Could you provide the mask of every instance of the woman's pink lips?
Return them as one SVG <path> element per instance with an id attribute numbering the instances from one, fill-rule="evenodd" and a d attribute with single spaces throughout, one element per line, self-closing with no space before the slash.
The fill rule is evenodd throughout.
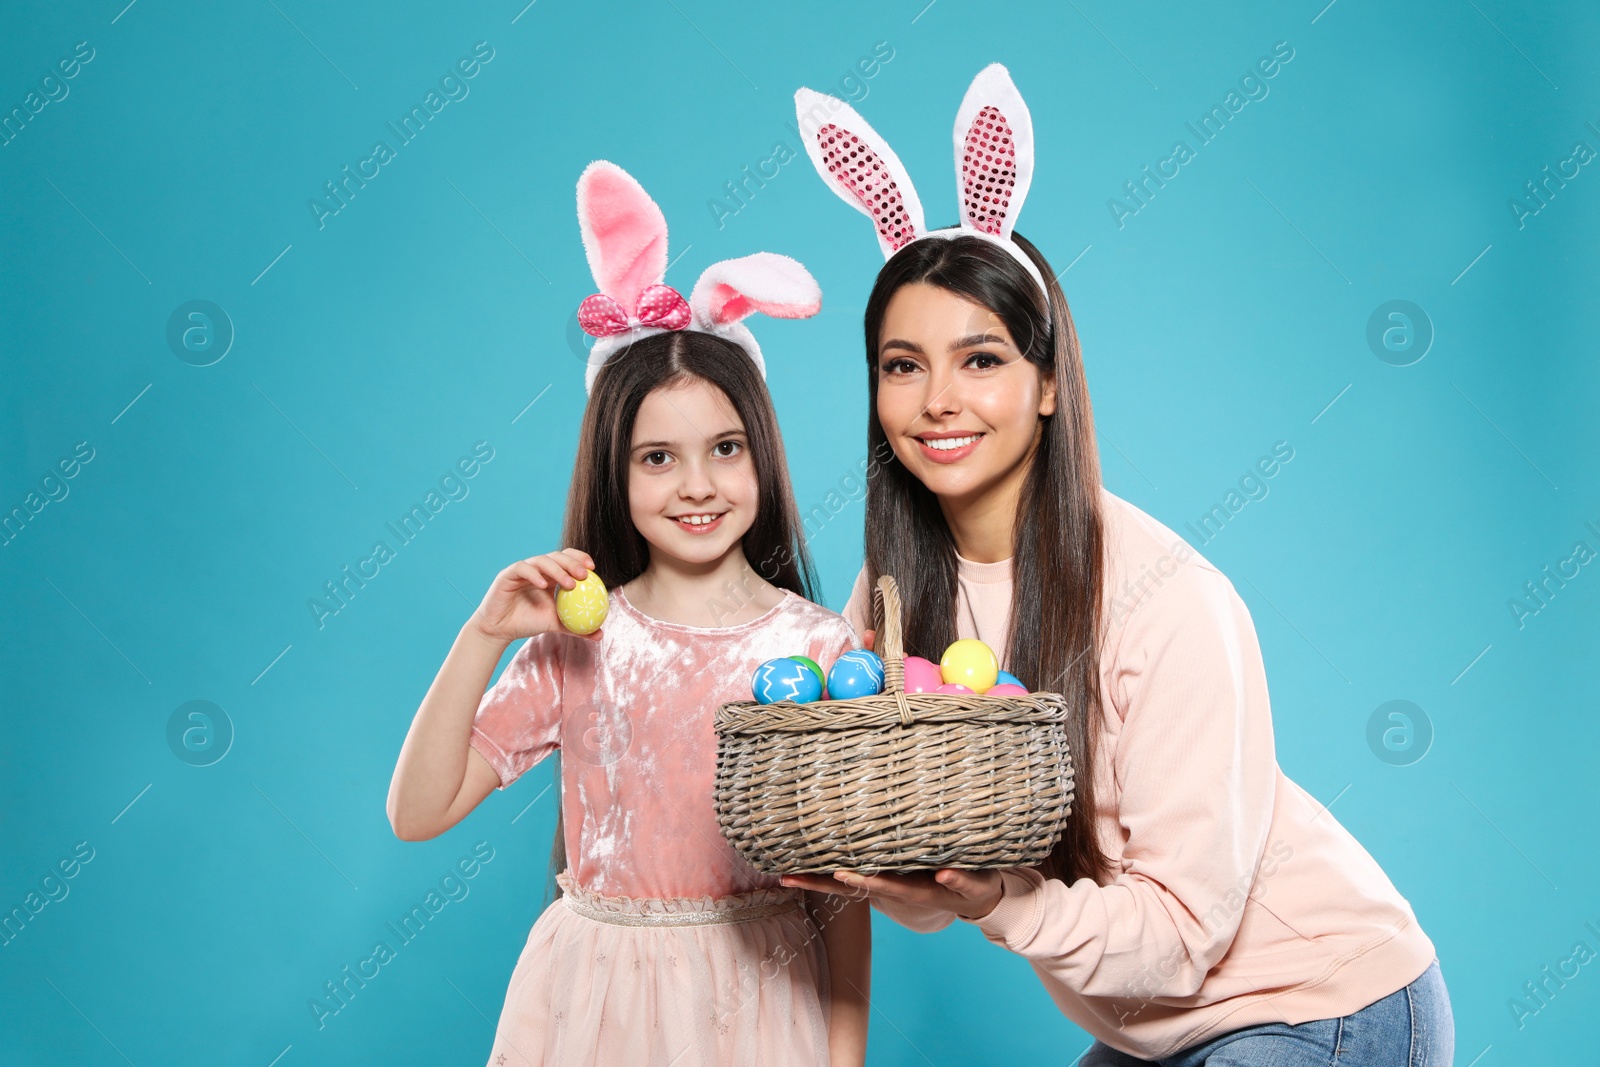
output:
<path id="1" fill-rule="evenodd" d="M 920 438 L 917 438 L 920 450 L 925 457 L 933 462 L 947 464 L 956 462 L 971 454 L 982 440 L 983 435 L 979 434 L 975 440 L 968 444 L 955 449 L 943 450 L 933 448 Z M 952 436 L 968 436 L 966 433 Z"/>
<path id="2" fill-rule="evenodd" d="M 722 517 L 727 513 L 724 512 L 708 523 L 696 526 L 686 523 L 674 517 L 674 522 L 682 529 L 692 534 L 699 535 L 707 534 L 719 527 Z"/>

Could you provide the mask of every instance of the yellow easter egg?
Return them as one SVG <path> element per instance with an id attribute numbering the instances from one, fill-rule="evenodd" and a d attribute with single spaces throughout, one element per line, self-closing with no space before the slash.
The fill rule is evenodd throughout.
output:
<path id="1" fill-rule="evenodd" d="M 996 684 L 999 671 L 998 662 L 994 653 L 984 642 L 974 639 L 963 639 L 953 642 L 945 651 L 940 662 L 940 673 L 944 683 L 962 685 L 976 693 L 983 693 Z"/>
<path id="2" fill-rule="evenodd" d="M 556 595 L 556 611 L 561 622 L 569 631 L 581 635 L 587 635 L 599 629 L 607 616 L 609 604 L 607 589 L 598 575 L 591 570 L 585 578 L 577 583 L 573 589 L 560 589 Z"/>

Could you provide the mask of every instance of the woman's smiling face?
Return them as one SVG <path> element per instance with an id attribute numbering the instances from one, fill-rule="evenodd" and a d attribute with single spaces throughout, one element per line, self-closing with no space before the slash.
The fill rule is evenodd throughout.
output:
<path id="1" fill-rule="evenodd" d="M 945 504 L 975 502 L 1000 487 L 1019 488 L 1040 429 L 1040 416 L 1054 414 L 1056 395 L 1053 381 L 1025 358 L 997 313 L 944 289 L 923 282 L 902 286 L 890 300 L 883 316 L 877 354 L 877 415 L 887 439 L 906 468 Z"/>

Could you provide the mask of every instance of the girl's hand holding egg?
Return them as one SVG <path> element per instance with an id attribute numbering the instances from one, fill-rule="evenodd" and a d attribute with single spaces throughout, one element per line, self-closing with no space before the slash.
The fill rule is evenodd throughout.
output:
<path id="1" fill-rule="evenodd" d="M 603 605 L 605 596 L 604 586 L 593 572 L 594 561 L 587 553 L 574 547 L 513 562 L 497 575 L 474 614 L 473 621 L 480 633 L 488 640 L 508 644 L 514 640 L 564 628 L 558 604 L 558 594 L 575 590 L 588 579 L 590 583 L 582 596 L 592 598 L 597 588 Z M 594 615 L 595 603 L 591 598 L 589 619 L 595 627 L 581 635 L 590 640 L 600 640 L 599 626 L 605 615 L 604 606 L 598 607 L 598 616 Z"/>
<path id="2" fill-rule="evenodd" d="M 608 594 L 605 586 L 597 574 L 591 570 L 574 587 L 564 588 L 556 594 L 556 609 L 558 617 L 564 626 L 574 634 L 587 635 L 598 630 L 606 617 L 609 607 Z"/>

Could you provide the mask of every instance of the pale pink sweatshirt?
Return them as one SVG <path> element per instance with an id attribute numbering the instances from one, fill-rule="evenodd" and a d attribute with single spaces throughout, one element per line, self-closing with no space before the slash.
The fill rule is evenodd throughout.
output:
<path id="1" fill-rule="evenodd" d="M 1372 857 L 1319 802 L 1284 775 L 1276 763 L 1266 675 L 1250 613 L 1228 579 L 1169 528 L 1102 488 L 1107 570 L 1100 676 L 1104 720 L 1094 771 L 1100 842 L 1118 874 L 1104 887 L 1085 877 L 1068 884 L 1023 867 L 1002 871 L 1003 897 L 991 913 L 975 923 L 989 940 L 1027 958 L 1064 1015 L 1104 1043 L 1143 1060 L 1163 1057 L 1224 1032 L 1266 1022 L 1298 1023 L 1350 1014 L 1416 980 L 1437 955 L 1411 908 Z M 1010 560 L 982 564 L 960 559 L 957 633 L 983 640 L 1004 657 L 1012 586 Z M 874 905 L 908 928 L 927 934 L 950 925 L 955 913 L 874 900 Z M 871 627 L 871 598 L 863 569 L 843 613 L 859 632 Z"/>

